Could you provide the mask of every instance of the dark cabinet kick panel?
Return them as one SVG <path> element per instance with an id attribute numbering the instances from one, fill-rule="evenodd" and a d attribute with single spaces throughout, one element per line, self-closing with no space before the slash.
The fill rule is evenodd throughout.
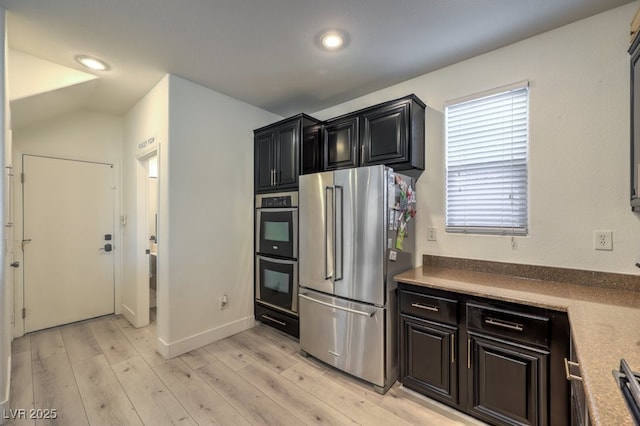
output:
<path id="1" fill-rule="evenodd" d="M 564 369 L 564 359 L 569 357 L 569 325 L 566 313 L 407 284 L 400 282 L 399 287 L 401 383 L 407 387 L 491 424 L 500 425 L 570 425 L 570 392 Z"/>

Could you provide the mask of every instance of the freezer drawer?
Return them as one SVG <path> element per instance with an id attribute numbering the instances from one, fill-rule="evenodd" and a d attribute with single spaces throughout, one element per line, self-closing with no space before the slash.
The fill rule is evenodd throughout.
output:
<path id="1" fill-rule="evenodd" d="M 335 367 L 380 387 L 385 387 L 385 322 L 386 309 L 329 296 L 301 288 L 299 298 L 300 328 L 300 346 L 303 351 Z"/>

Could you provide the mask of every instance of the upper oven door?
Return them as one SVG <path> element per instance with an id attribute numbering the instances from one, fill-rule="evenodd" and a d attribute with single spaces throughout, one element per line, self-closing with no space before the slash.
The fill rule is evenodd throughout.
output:
<path id="1" fill-rule="evenodd" d="M 297 258 L 298 252 L 298 238 L 297 234 L 298 226 L 298 208 L 286 208 L 264 209 L 258 208 L 256 212 L 256 250 L 258 254 L 263 254 L 276 256 L 293 259 Z"/>

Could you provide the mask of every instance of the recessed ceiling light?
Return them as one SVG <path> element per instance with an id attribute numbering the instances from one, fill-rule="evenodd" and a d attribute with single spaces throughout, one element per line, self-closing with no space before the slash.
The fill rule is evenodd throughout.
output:
<path id="1" fill-rule="evenodd" d="M 346 45 L 347 40 L 347 36 L 343 33 L 338 31 L 333 30 L 322 33 L 319 37 L 319 42 L 320 46 L 326 50 L 334 51 L 338 50 L 342 48 Z"/>
<path id="2" fill-rule="evenodd" d="M 100 71 L 104 71 L 109 70 L 109 66 L 104 62 L 98 59 L 89 56 L 83 55 L 78 55 L 75 59 L 81 64 L 86 67 L 93 70 Z"/>

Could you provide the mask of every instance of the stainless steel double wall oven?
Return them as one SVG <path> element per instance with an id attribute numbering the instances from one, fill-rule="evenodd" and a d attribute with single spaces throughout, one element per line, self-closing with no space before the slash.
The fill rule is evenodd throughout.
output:
<path id="1" fill-rule="evenodd" d="M 298 192 L 285 192 L 281 193 L 260 194 L 256 195 L 255 236 L 256 259 L 255 266 L 255 272 L 256 318 L 276 326 L 282 326 L 286 319 L 266 311 L 258 310 L 260 306 L 286 314 L 297 318 L 298 288 Z"/>

